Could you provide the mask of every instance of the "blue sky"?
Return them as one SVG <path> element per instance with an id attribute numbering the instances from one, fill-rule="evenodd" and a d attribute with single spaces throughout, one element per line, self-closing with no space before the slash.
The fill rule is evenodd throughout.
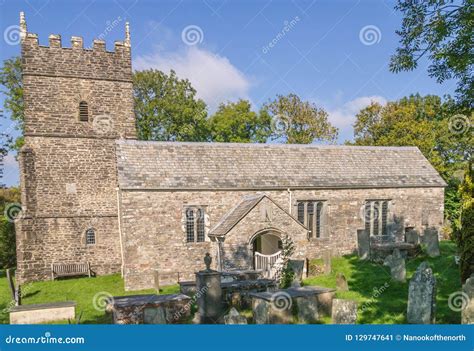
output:
<path id="1" fill-rule="evenodd" d="M 294 93 L 323 107 L 329 114 L 330 121 L 340 129 L 339 143 L 352 138 L 352 125 L 355 114 L 372 100 L 383 102 L 414 93 L 442 95 L 453 92 L 454 82 L 438 84 L 426 74 L 427 63 L 423 61 L 417 71 L 394 74 L 388 71 L 389 58 L 397 46 L 398 38 L 395 33 L 401 23 L 401 15 L 394 10 L 394 1 L 279 1 L 275 0 L 233 1 L 194 1 L 102 0 L 66 1 L 0 0 L 0 20 L 2 35 L 0 42 L 2 60 L 19 54 L 20 50 L 16 34 L 20 10 L 25 12 L 29 32 L 38 33 L 40 44 L 47 45 L 49 34 L 61 34 L 63 46 L 70 46 L 70 36 L 82 36 L 86 47 L 91 45 L 94 38 L 101 37 L 106 41 L 108 50 L 113 50 L 113 42 L 124 38 L 125 21 L 130 21 L 134 69 L 157 68 L 167 71 L 172 68 L 183 78 L 189 78 L 212 112 L 220 102 L 245 98 L 250 100 L 256 109 L 277 94 Z M 14 157 L 10 156 L 5 161 L 5 184 L 18 184 L 18 173 Z M 0 121 L 4 130 L 12 124 L 7 120 Z M 3 95 L 0 100 L 3 106 Z"/>

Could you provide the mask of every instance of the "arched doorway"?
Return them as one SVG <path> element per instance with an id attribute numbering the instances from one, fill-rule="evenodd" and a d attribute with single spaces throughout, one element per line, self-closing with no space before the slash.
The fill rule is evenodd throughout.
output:
<path id="1" fill-rule="evenodd" d="M 263 271 L 263 276 L 267 278 L 273 278 L 275 268 L 281 259 L 281 248 L 282 250 L 281 232 L 270 229 L 269 230 L 265 230 L 255 234 L 251 240 L 252 250 L 253 248 L 253 263 L 254 269 Z"/>

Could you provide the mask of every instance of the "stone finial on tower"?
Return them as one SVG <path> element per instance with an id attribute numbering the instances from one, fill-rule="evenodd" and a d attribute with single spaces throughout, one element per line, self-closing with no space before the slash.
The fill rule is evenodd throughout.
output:
<path id="1" fill-rule="evenodd" d="M 130 33 L 130 29 L 129 22 L 126 22 L 125 25 L 125 38 L 124 45 L 129 47 L 131 46 Z"/>
<path id="2" fill-rule="evenodd" d="M 27 27 L 24 11 L 20 12 L 20 37 L 22 41 L 26 38 L 27 31 Z"/>

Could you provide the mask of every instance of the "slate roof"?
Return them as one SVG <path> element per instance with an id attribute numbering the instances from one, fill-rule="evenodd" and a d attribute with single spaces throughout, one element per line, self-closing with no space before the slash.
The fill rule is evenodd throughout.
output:
<path id="1" fill-rule="evenodd" d="M 209 235 L 216 236 L 224 235 L 228 233 L 241 219 L 265 197 L 265 195 L 252 195 L 243 197 L 241 201 L 225 215 L 222 218 L 214 227 L 210 230 Z"/>
<path id="2" fill-rule="evenodd" d="M 209 232 L 209 236 L 221 236 L 226 234 L 260 202 L 265 197 L 271 201 L 280 208 L 273 200 L 264 194 L 258 194 L 254 195 L 249 195 L 242 197 L 241 201 L 221 218 L 221 219 Z M 299 224 L 304 227 L 304 226 L 293 217 L 286 211 L 282 209 L 282 210 L 295 220 Z"/>
<path id="3" fill-rule="evenodd" d="M 163 142 L 120 140 L 117 143 L 117 158 L 119 186 L 123 189 L 181 189 L 185 190 L 198 189 L 235 189 L 314 188 L 363 188 L 386 187 L 442 187 L 447 186 L 444 181 L 416 147 L 381 147 L 301 145 L 173 142 Z"/>

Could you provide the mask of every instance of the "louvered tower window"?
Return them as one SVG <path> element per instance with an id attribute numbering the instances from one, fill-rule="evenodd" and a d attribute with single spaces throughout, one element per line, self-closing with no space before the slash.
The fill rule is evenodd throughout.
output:
<path id="1" fill-rule="evenodd" d="M 83 101 L 82 100 L 79 104 L 79 120 L 83 122 L 87 122 L 89 119 L 89 111 L 87 102 Z"/>

